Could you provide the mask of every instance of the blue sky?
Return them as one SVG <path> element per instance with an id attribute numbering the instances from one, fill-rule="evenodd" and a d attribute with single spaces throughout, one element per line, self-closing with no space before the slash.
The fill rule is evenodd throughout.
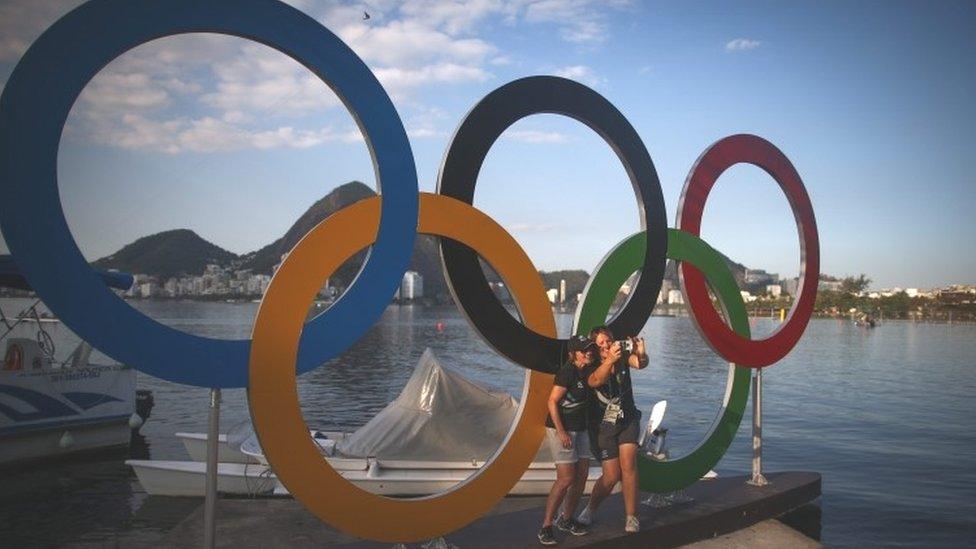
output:
<path id="1" fill-rule="evenodd" d="M 661 177 L 670 226 L 688 169 L 709 144 L 732 133 L 756 133 L 780 147 L 797 167 L 813 200 L 821 236 L 822 272 L 837 275 L 866 273 L 877 287 L 929 287 L 952 283 L 976 283 L 976 257 L 967 250 L 976 231 L 976 186 L 968 166 L 968 146 L 976 141 L 976 110 L 970 98 L 976 87 L 976 9 L 972 3 L 817 2 L 653 3 L 574 0 L 425 0 L 414 2 L 293 2 L 344 39 L 372 68 L 391 95 L 411 138 L 422 190 L 431 191 L 450 135 L 468 110 L 489 91 L 513 79 L 534 74 L 561 74 L 593 87 L 617 106 L 641 134 Z M 335 187 L 356 178 L 376 187 L 368 152 L 353 121 L 329 89 L 305 69 L 278 52 L 240 39 L 208 35 L 183 35 L 143 45 L 112 62 L 89 85 L 73 109 L 62 143 L 58 169 L 63 208 L 78 245 L 90 260 L 106 255 L 141 236 L 175 228 L 191 228 L 207 240 L 237 253 L 252 251 L 278 238 L 309 205 Z M 513 233 L 540 269 L 581 268 L 589 271 L 616 242 L 639 228 L 634 193 L 610 147 L 578 122 L 545 114 L 520 121 L 493 147 L 479 178 L 475 203 Z M 704 239 L 737 261 L 785 275 L 797 273 L 799 243 L 788 203 L 771 178 L 757 168 L 739 165 L 725 173 L 710 198 L 703 223 Z M 5 82 L 27 44 L 78 1 L 41 2 L 17 0 L 0 2 L 0 83 Z"/>

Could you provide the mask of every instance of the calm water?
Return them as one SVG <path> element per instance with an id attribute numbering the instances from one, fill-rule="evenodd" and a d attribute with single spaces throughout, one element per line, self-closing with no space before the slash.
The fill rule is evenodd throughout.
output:
<path id="1" fill-rule="evenodd" d="M 823 473 L 821 539 L 830 546 L 969 546 L 976 537 L 976 431 L 971 424 L 976 386 L 976 326 L 889 322 L 869 331 L 843 321 L 814 320 L 792 355 L 765 372 L 764 465 L 766 470 L 813 470 Z M 314 427 L 350 430 L 364 423 L 399 393 L 424 349 L 430 346 L 444 363 L 485 384 L 520 395 L 523 371 L 497 356 L 452 308 L 390 307 L 375 327 L 342 357 L 298 378 L 305 420 Z M 97 546 L 151 544 L 198 504 L 191 499 L 147 497 L 119 455 L 84 462 L 2 472 L 4 489 L 0 492 L 0 534 L 4 546 L 39 545 Z M 649 344 L 652 368 L 634 375 L 639 406 L 646 410 L 661 398 L 670 401 L 666 421 L 673 456 L 691 449 L 708 430 L 726 385 L 727 367 L 701 340 L 688 317 L 654 317 L 642 331 Z M 157 406 L 129 454 L 157 459 L 187 459 L 184 449 L 171 435 L 177 431 L 206 431 L 207 390 L 181 386 L 140 374 L 139 387 L 153 390 Z M 257 304 L 174 302 L 134 302 L 135 306 L 164 323 L 195 334 L 227 338 L 248 337 Z M 746 474 L 751 467 L 750 420 L 748 414 L 732 447 L 717 468 L 720 474 Z M 222 425 L 226 427 L 248 419 L 244 391 L 228 390 L 223 392 Z M 70 351 L 72 335 L 58 326 L 49 329 L 59 344 L 59 354 Z M 766 318 L 753 322 L 754 334 L 767 333 L 777 325 Z M 19 312 L 27 300 L 0 300 L 6 313 Z M 560 314 L 559 329 L 567 334 L 572 318 Z"/>

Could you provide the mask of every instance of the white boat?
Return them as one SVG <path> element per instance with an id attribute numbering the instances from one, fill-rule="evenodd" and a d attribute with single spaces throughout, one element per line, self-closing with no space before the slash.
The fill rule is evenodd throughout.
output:
<path id="1" fill-rule="evenodd" d="M 339 474 L 361 489 L 377 494 L 391 496 L 424 496 L 448 490 L 475 472 L 484 463 L 442 462 L 416 462 L 397 460 L 326 458 Z M 132 466 L 144 490 L 151 495 L 204 497 L 205 493 L 206 462 L 194 461 L 130 460 L 126 464 Z M 288 492 L 266 464 L 254 463 L 231 463 L 221 462 L 218 466 L 218 493 L 257 496 L 289 496 Z M 555 479 L 555 466 L 551 463 L 533 463 L 508 495 L 547 495 Z M 591 467 L 585 493 L 589 493 L 601 473 L 599 467 Z"/>
<path id="2" fill-rule="evenodd" d="M 201 462 L 205 462 L 207 453 L 207 441 L 208 437 L 206 433 L 194 433 L 178 432 L 174 434 L 182 443 L 192 461 Z M 218 440 L 218 458 L 221 463 L 260 463 L 257 459 L 240 452 L 239 447 L 235 448 L 228 443 L 228 434 L 220 434 Z"/>
<path id="3" fill-rule="evenodd" d="M 92 347 L 82 341 L 66 363 L 60 364 L 47 357 L 36 340 L 24 338 L 8 338 L 3 368 L 0 372 L 0 464 L 4 464 L 128 444 L 131 434 L 130 422 L 135 414 L 136 371 L 121 364 L 99 365 L 87 362 Z"/>
<path id="4" fill-rule="evenodd" d="M 506 436 L 519 404 L 507 393 L 488 390 L 441 366 L 429 349 L 424 354 L 400 395 L 365 425 L 351 433 L 311 430 L 310 435 L 320 448 L 322 457 L 345 478 L 362 489 L 379 494 L 393 496 L 416 496 L 429 495 L 449 489 L 478 470 Z M 287 489 L 279 482 L 269 467 L 256 437 L 247 429 L 236 429 L 218 438 L 218 492 L 240 495 L 288 495 Z M 207 434 L 198 433 L 177 433 L 192 461 L 128 460 L 144 489 L 151 495 L 204 496 Z M 513 495 L 547 495 L 555 479 L 555 466 L 544 444 L 536 458 L 509 493 Z M 663 419 L 664 403 L 659 403 L 650 415 L 647 432 L 655 432 Z M 595 461 L 589 472 L 586 494 L 602 473 Z M 472 440 L 472 424 L 478 425 L 476 440 Z"/>
<path id="5" fill-rule="evenodd" d="M 203 497 L 205 493 L 206 462 L 192 461 L 144 460 L 127 460 L 126 464 L 132 466 L 144 490 L 150 495 Z M 219 493 L 239 495 L 272 495 L 280 485 L 268 467 L 260 464 L 231 463 L 221 462 L 218 466 L 218 481 L 217 488 Z"/>
<path id="6" fill-rule="evenodd" d="M 17 316 L 8 319 L 0 309 L 0 341 L 5 341 L 4 359 L 0 371 L 0 465 L 58 457 L 85 451 L 128 445 L 132 429 L 142 425 L 142 418 L 136 414 L 136 372 L 123 364 L 95 364 L 88 362 L 93 348 L 82 340 L 70 355 L 60 360 L 55 355 L 54 340 L 47 330 L 61 330 L 60 326 L 44 327 L 55 320 L 37 311 L 39 300 Z M 7 256 L 0 256 L 0 285 L 22 289 L 31 289 Z M 121 287 L 132 278 L 120 273 L 104 273 L 103 278 L 110 286 Z"/>

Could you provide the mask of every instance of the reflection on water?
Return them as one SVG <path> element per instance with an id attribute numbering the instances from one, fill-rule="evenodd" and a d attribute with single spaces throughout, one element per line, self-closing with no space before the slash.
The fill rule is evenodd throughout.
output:
<path id="1" fill-rule="evenodd" d="M 976 431 L 970 425 L 976 381 L 976 326 L 886 323 L 870 331 L 839 320 L 814 320 L 793 353 L 765 373 L 764 463 L 767 470 L 816 470 L 824 475 L 822 538 L 829 545 L 963 545 L 976 536 L 976 527 L 968 511 L 976 485 Z M 523 370 L 501 358 L 473 332 L 455 309 L 408 307 L 389 307 L 379 322 L 344 355 L 298 378 L 304 419 L 313 427 L 350 430 L 362 425 L 400 392 L 425 348 L 431 347 L 443 363 L 484 384 L 521 396 Z M 5 488 L 0 496 L 1 539 L 51 543 L 110 541 L 152 541 L 192 509 L 193 500 L 146 497 L 132 473 L 115 458 L 3 473 Z M 645 411 L 661 398 L 670 401 L 665 422 L 673 455 L 689 452 L 702 438 L 715 418 L 726 384 L 728 367 L 701 339 L 688 317 L 652 317 L 643 331 L 651 353 L 651 367 L 633 376 L 639 406 Z M 133 453 L 156 459 L 188 459 L 174 431 L 206 431 L 208 389 L 181 386 L 140 374 L 139 387 L 154 390 L 156 406 Z M 257 305 L 250 303 L 134 302 L 136 306 L 165 324 L 200 335 L 229 338 L 248 338 Z M 720 474 L 743 474 L 749 471 L 751 452 L 748 412 L 732 447 L 717 468 Z M 225 390 L 221 417 L 224 430 L 248 417 L 244 390 Z M 770 333 L 778 323 L 766 318 L 751 321 L 755 338 Z M 572 317 L 558 316 L 560 334 L 569 333 Z M 22 300 L 5 300 L 4 309 L 8 312 Z M 62 330 L 55 336 L 69 338 Z"/>

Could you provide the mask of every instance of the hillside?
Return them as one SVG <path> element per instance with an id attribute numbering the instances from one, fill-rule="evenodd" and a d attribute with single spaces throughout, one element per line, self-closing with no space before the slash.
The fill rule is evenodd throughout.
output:
<path id="1" fill-rule="evenodd" d="M 142 273 L 153 274 L 162 278 L 176 277 L 182 275 L 201 275 L 206 265 L 211 263 L 225 265 L 238 257 L 234 254 L 208 242 L 189 229 L 175 229 L 140 238 L 112 255 L 96 260 L 92 265 L 102 269 L 116 269 L 131 273 Z"/>
<path id="2" fill-rule="evenodd" d="M 238 256 L 206 241 L 195 233 L 186 229 L 172 230 L 141 238 L 110 256 L 98 260 L 92 265 L 104 269 L 117 269 L 128 272 L 153 275 L 162 280 L 183 275 L 201 275 L 207 264 L 214 263 L 226 268 L 251 270 L 256 274 L 271 274 L 273 268 L 298 241 L 319 222 L 337 211 L 355 202 L 376 195 L 371 188 L 357 180 L 338 187 L 316 202 L 301 215 L 282 237 L 254 252 Z M 425 296 L 446 299 L 449 293 L 442 271 L 436 236 L 418 235 L 409 268 L 423 275 Z M 565 279 L 567 283 L 567 297 L 571 300 L 583 290 L 590 275 L 584 270 L 564 270 L 540 273 L 547 288 L 559 288 L 560 280 Z M 344 264 L 331 278 L 331 286 L 348 287 L 360 269 L 365 253 L 361 252 Z M 727 263 L 740 287 L 745 287 L 743 281 L 746 267 L 725 257 Z M 677 286 L 678 278 L 674 262 L 669 260 L 664 276 Z M 490 269 L 485 269 L 488 281 L 498 281 L 497 275 Z"/>
<path id="3" fill-rule="evenodd" d="M 315 203 L 301 215 L 282 237 L 254 252 L 244 255 L 242 269 L 251 269 L 256 273 L 271 274 L 273 266 L 281 261 L 281 256 L 291 250 L 297 242 L 319 222 L 340 209 L 355 202 L 375 195 L 374 191 L 366 185 L 357 181 L 353 181 L 340 186 Z M 348 267 L 339 271 L 351 271 L 353 276 L 362 260 L 360 253 L 355 262 L 357 268 L 353 269 Z"/>

